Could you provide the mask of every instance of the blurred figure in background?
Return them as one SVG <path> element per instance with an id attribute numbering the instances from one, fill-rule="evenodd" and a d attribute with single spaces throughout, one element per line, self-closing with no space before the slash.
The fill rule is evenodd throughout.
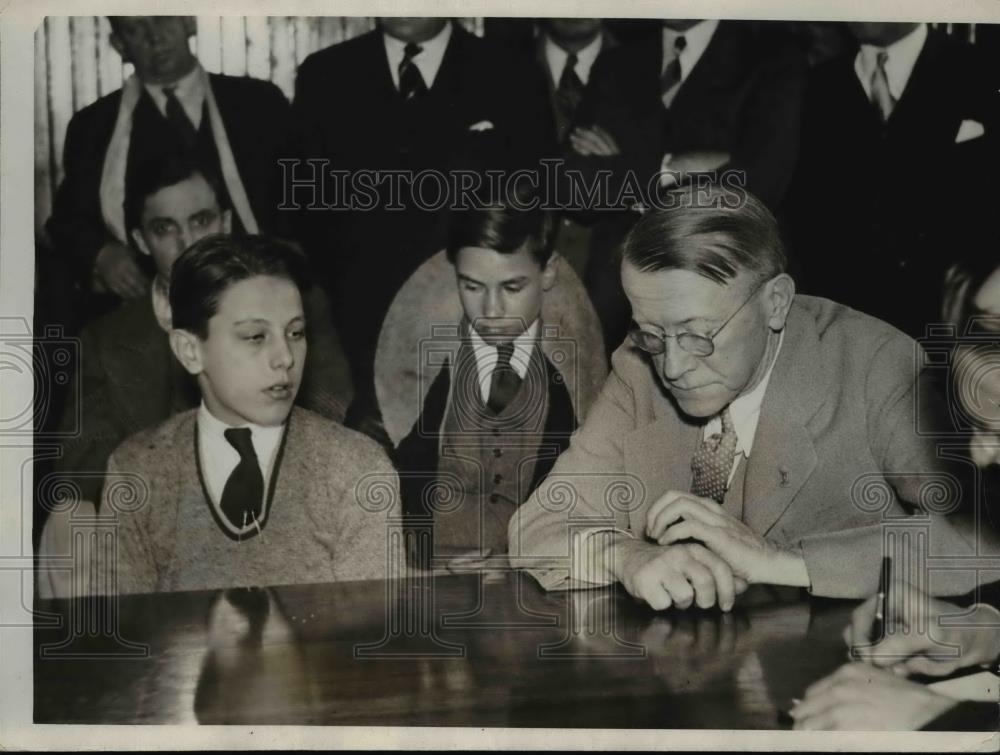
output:
<path id="1" fill-rule="evenodd" d="M 607 351 L 612 352 L 623 341 L 630 313 L 621 285 L 614 253 L 637 216 L 629 211 L 637 200 L 635 192 L 621 193 L 631 180 L 641 193 L 652 194 L 701 172 L 736 170 L 745 186 L 774 211 L 781 205 L 797 155 L 801 92 L 805 74 L 805 59 L 791 38 L 780 44 L 780 37 L 759 35 L 754 23 L 735 21 L 664 19 L 660 33 L 605 53 L 597 62 L 569 137 L 572 150 L 570 167 L 578 168 L 592 182 L 600 170 L 612 171 L 605 211 L 596 213 L 595 237 L 585 279 L 604 327 Z"/>
<path id="2" fill-rule="evenodd" d="M 831 298 L 887 321 L 918 339 L 939 317 L 943 274 L 959 252 L 984 249 L 984 232 L 998 201 L 997 184 L 984 166 L 997 164 L 1000 105 L 997 76 L 983 58 L 981 50 L 922 23 L 850 23 L 857 48 L 815 67 L 808 85 L 803 115 L 802 150 L 789 210 L 793 252 L 799 262 L 803 291 Z"/>
<path id="3" fill-rule="evenodd" d="M 333 302 L 335 322 L 350 363 L 356 394 L 347 421 L 385 443 L 374 398 L 373 359 L 380 326 L 395 293 L 420 264 L 445 247 L 451 201 L 436 202 L 438 184 L 433 180 L 419 186 L 389 178 L 395 172 L 448 174 L 454 168 L 494 169 L 536 168 L 540 157 L 551 153 L 552 121 L 543 77 L 529 59 L 477 37 L 449 18 L 380 18 L 378 29 L 310 55 L 298 69 L 294 106 L 300 158 L 327 161 L 316 176 L 305 162 L 285 180 L 311 184 L 301 191 L 289 185 L 290 195 L 303 204 L 330 170 L 343 171 L 349 188 L 360 173 L 371 177 L 372 189 L 360 197 L 365 206 L 303 209 L 298 234 Z M 337 196 L 332 182 L 326 197 Z"/>
<path id="4" fill-rule="evenodd" d="M 539 21 L 539 31 L 536 41 L 536 57 L 546 74 L 555 127 L 555 140 L 560 149 L 564 147 L 590 78 L 590 73 L 599 56 L 618 45 L 600 18 L 548 18 Z M 592 233 L 584 215 L 562 211 L 556 219 L 554 247 L 582 278 L 584 276 L 592 242 Z"/>

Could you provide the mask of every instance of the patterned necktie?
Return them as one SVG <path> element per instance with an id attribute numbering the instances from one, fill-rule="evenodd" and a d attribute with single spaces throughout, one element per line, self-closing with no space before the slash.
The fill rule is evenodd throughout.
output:
<path id="1" fill-rule="evenodd" d="M 725 407 L 721 415 L 722 432 L 703 439 L 692 460 L 692 469 L 694 474 L 691 492 L 698 496 L 712 499 L 721 505 L 724 500 L 735 454 L 737 439 L 729 408 Z"/>
<path id="2" fill-rule="evenodd" d="M 889 54 L 884 50 L 877 53 L 876 66 L 871 79 L 871 100 L 880 114 L 883 123 L 887 122 L 897 101 L 891 93 L 885 67 Z"/>
<path id="3" fill-rule="evenodd" d="M 570 53 L 567 57 L 565 65 L 559 80 L 556 92 L 556 98 L 557 106 L 561 120 L 567 124 L 572 122 L 583 95 L 584 85 L 576 71 L 578 59 L 576 53 Z"/>
<path id="4" fill-rule="evenodd" d="M 404 51 L 404 57 L 400 63 L 398 68 L 400 92 L 404 100 L 409 101 L 426 93 L 427 88 L 419 69 L 413 59 L 424 49 L 420 46 L 411 42 L 406 45 Z"/>
<path id="5" fill-rule="evenodd" d="M 162 90 L 166 98 L 166 118 L 180 138 L 185 148 L 191 149 L 195 146 L 197 139 L 197 132 L 192 122 L 188 117 L 176 95 L 174 87 L 166 87 Z"/>
<path id="6" fill-rule="evenodd" d="M 511 361 L 514 350 L 514 342 L 506 342 L 497 345 L 498 357 L 497 363 L 492 374 L 490 392 L 487 407 L 496 414 L 500 414 L 516 395 L 520 387 L 522 380 L 512 366 Z"/>
<path id="7" fill-rule="evenodd" d="M 263 505 L 264 483 L 257 456 L 252 443 L 250 428 L 231 428 L 224 431 L 224 435 L 226 439 L 240 455 L 240 460 L 225 484 L 220 505 L 222 512 L 235 528 L 241 529 L 251 522 L 259 520 Z"/>
<path id="8" fill-rule="evenodd" d="M 661 99 L 665 107 L 669 108 L 676 93 L 674 89 L 681 82 L 682 72 L 680 60 L 680 54 L 686 47 L 686 38 L 682 35 L 676 37 L 671 58 L 661 75 L 660 84 Z"/>

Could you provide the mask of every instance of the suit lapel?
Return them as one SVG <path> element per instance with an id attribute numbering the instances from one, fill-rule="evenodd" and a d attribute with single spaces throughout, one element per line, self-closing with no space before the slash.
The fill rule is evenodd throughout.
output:
<path id="1" fill-rule="evenodd" d="M 787 331 L 762 404 L 759 421 L 748 463 L 744 497 L 744 521 L 757 533 L 765 535 L 787 508 L 816 467 L 817 457 L 812 436 L 806 426 L 827 393 L 822 389 L 825 381 L 817 356 L 819 352 L 818 336 L 808 315 L 796 302 L 788 318 Z"/>
<path id="2" fill-rule="evenodd" d="M 628 436 L 624 450 L 627 472 L 636 476 L 645 487 L 645 501 L 637 516 L 632 517 L 633 523 L 645 521 L 645 509 L 667 490 L 688 490 L 691 482 L 691 460 L 701 432 L 701 425 L 684 420 L 677 410 L 671 398 L 668 397 L 651 367 L 652 389 L 655 393 L 653 401 L 654 420 L 639 428 Z"/>

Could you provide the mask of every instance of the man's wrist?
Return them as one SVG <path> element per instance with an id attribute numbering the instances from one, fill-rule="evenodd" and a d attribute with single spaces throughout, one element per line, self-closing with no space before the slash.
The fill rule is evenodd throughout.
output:
<path id="1" fill-rule="evenodd" d="M 786 547 L 776 546 L 775 556 L 772 560 L 773 567 L 768 580 L 761 580 L 770 584 L 810 588 L 811 583 L 805 559 L 800 547 L 796 546 Z"/>

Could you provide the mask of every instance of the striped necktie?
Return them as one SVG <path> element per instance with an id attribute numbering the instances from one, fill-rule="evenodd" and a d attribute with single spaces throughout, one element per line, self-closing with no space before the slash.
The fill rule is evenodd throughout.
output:
<path id="1" fill-rule="evenodd" d="M 888 52 L 882 50 L 877 53 L 876 64 L 871 80 L 871 100 L 880 114 L 883 123 L 887 122 L 896 104 L 896 100 L 891 93 L 885 66 L 888 59 Z"/>

